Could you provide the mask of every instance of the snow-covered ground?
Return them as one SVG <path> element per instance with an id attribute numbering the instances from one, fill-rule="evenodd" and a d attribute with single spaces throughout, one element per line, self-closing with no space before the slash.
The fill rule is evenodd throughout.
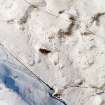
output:
<path id="1" fill-rule="evenodd" d="M 20 62 L 17 61 L 17 63 L 11 54 L 10 54 L 2 47 L 1 46 L 0 53 L 1 51 L 0 55 L 2 56 L 2 60 L 0 57 L 0 105 L 66 105 L 66 103 L 61 100 L 58 99 L 52 96 L 54 92 L 54 90 L 53 90 L 46 84 L 36 76 L 30 72 L 30 70 L 23 66 Z M 15 62 L 12 61 L 10 61 L 14 59 Z M 20 63 L 21 66 L 19 66 L 19 63 Z M 9 57 L 5 58 L 7 56 Z M 3 57 L 4 55 L 4 58 Z"/>
<path id="2" fill-rule="evenodd" d="M 55 90 L 54 96 L 60 95 L 58 96 L 65 101 L 69 105 L 105 105 L 105 92 L 104 94 L 105 88 L 105 34 L 105 0 L 0 0 L 0 41 L 8 51 L 25 65 L 35 74 L 40 77 L 43 81 Z"/>

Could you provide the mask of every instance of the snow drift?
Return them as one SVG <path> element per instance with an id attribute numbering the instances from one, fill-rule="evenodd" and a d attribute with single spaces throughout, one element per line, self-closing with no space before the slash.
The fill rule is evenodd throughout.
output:
<path id="1" fill-rule="evenodd" d="M 36 76 L 33 75 L 29 70 L 20 64 L 20 67 L 18 64 L 20 62 L 16 61 L 18 62 L 17 64 L 14 59 L 11 55 L 9 55 L 4 51 L 3 52 L 3 48 L 0 48 L 0 56 L 2 56 L 2 60 L 0 57 L 0 83 L 4 84 L 6 88 L 7 88 L 12 92 L 19 96 L 21 99 L 21 100 L 25 102 L 25 104 L 24 105 L 64 105 L 65 103 L 63 101 L 59 100 L 52 96 L 53 92 L 54 92 L 53 89 L 52 89 L 46 84 Z M 22 105 L 24 104 L 20 103 L 15 105 L 20 105 L 20 104 Z M 7 55 L 9 56 L 7 57 L 6 57 Z"/>

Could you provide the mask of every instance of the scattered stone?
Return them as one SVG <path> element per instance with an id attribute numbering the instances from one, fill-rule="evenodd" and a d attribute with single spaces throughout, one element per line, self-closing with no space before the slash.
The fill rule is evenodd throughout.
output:
<path id="1" fill-rule="evenodd" d="M 51 53 L 51 51 L 47 49 L 43 48 L 40 48 L 39 50 L 42 54 L 46 55 L 50 53 Z"/>

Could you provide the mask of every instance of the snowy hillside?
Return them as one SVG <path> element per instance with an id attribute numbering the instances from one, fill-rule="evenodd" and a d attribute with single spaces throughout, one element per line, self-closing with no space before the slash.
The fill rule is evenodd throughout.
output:
<path id="1" fill-rule="evenodd" d="M 22 100 L 28 104 L 31 99 L 32 103 L 31 104 L 39 102 L 38 99 L 34 99 L 35 97 L 38 98 L 35 92 L 34 94 L 34 89 L 36 85 L 32 87 L 32 89 L 34 96 L 31 96 L 31 93 L 26 88 L 27 86 L 26 81 L 28 83 L 37 84 L 37 92 L 41 94 L 41 99 L 45 101 L 48 104 L 47 102 L 50 98 L 52 103 L 56 103 L 63 104 L 62 102 L 58 101 L 49 95 L 50 88 L 46 86 L 42 83 L 37 83 L 31 78 L 32 73 L 35 74 L 46 84 L 48 84 L 54 91 L 53 95 L 58 99 L 62 100 L 68 105 L 105 105 L 105 0 L 0 0 L 0 43 L 4 46 L 3 48 L 7 49 L 6 53 L 9 52 L 16 58 L 11 59 L 11 57 L 9 57 L 10 62 L 16 63 L 15 64 L 7 63 L 8 56 L 3 56 L 4 52 L 0 55 L 0 59 L 7 59 L 0 63 L 1 71 L 0 69 L 1 81 L 1 85 L 6 92 L 12 95 L 9 90 L 13 90 L 13 94 L 18 93 L 13 97 L 15 98 L 19 96 L 19 100 Z M 21 65 L 24 65 L 30 69 L 31 73 L 25 73 L 26 69 Z M 29 96 L 26 95 L 23 100 L 22 98 L 25 89 L 27 94 L 28 91 Z M 9 85 L 8 82 L 17 83 L 14 85 Z M 1 98 L 0 105 L 3 102 L 7 101 Z M 7 94 L 5 92 L 1 91 L 3 95 Z M 18 59 L 22 64 L 18 63 Z"/>
<path id="2" fill-rule="evenodd" d="M 0 60 L 0 105 L 67 105 L 62 100 L 58 100 L 58 99 L 52 96 L 52 95 L 54 92 L 54 90 L 53 90 L 42 81 L 36 76 L 34 75 L 26 68 L 21 64 L 20 65 L 22 66 L 20 66 L 15 62 L 15 58 L 14 58 L 7 52 L 6 54 L 6 50 L 2 47 L 1 46 L 0 53 L 1 51 L 0 56 L 4 57 L 1 60 L 1 57 Z M 13 61 L 10 61 L 14 59 L 14 63 Z M 7 56 L 9 57 L 5 58 Z"/>

